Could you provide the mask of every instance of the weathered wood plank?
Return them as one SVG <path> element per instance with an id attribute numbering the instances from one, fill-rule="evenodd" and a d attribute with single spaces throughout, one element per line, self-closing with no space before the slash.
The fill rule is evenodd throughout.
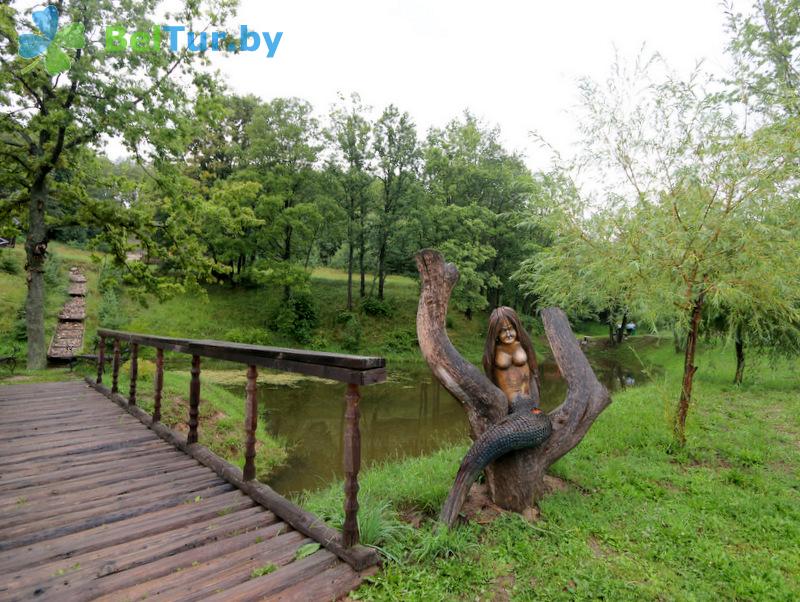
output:
<path id="1" fill-rule="evenodd" d="M 288 527 L 283 523 L 275 523 L 275 516 L 259 507 L 239 512 L 231 515 L 116 546 L 44 565 L 13 575 L 13 587 L 19 585 L 20 599 L 26 599 L 25 593 L 33 594 L 33 588 L 45 586 L 44 599 L 80 601 L 94 599 L 146 581 L 170 574 L 184 567 L 209 560 L 253 543 L 258 539 L 265 541 L 285 531 Z M 80 565 L 80 570 L 67 583 L 51 576 L 64 567 L 66 562 Z"/>
<path id="2" fill-rule="evenodd" d="M 207 500 L 234 490 L 229 483 L 220 483 L 195 492 L 167 492 L 153 498 L 130 501 L 123 503 L 110 503 L 104 508 L 87 510 L 78 505 L 61 515 L 37 521 L 37 529 L 33 532 L 28 525 L 19 526 L 0 530 L 0 538 L 3 542 L 0 547 L 14 548 L 95 528 L 165 509 L 192 503 L 195 498 Z"/>
<path id="3" fill-rule="evenodd" d="M 309 600 L 338 600 L 362 583 L 363 575 L 355 571 L 348 565 L 341 563 L 304 581 L 284 590 L 277 594 L 251 598 L 254 599 L 285 602 L 305 602 Z M 375 571 L 361 571 L 367 574 Z"/>
<path id="4" fill-rule="evenodd" d="M 133 540 L 165 530 L 172 529 L 240 509 L 253 506 L 253 502 L 237 490 L 198 503 L 161 510 L 108 525 L 34 544 L 25 548 L 9 548 L 5 542 L 0 542 L 0 550 L 15 549 L 15 554 L 4 554 L 0 559 L 0 574 L 51 559 L 68 558 L 78 553 L 90 551 Z"/>
<path id="5" fill-rule="evenodd" d="M 195 477 L 162 483 L 129 492 L 124 491 L 112 496 L 105 496 L 99 499 L 87 500 L 81 498 L 80 493 L 58 497 L 58 505 L 26 502 L 8 510 L 4 518 L 3 528 L 8 528 L 20 525 L 30 525 L 35 522 L 37 527 L 45 520 L 56 517 L 65 521 L 69 520 L 70 512 L 75 512 L 75 508 L 79 508 L 78 512 L 85 513 L 94 512 L 98 513 L 107 512 L 133 505 L 137 505 L 163 497 L 181 494 L 186 499 L 193 499 L 198 495 L 202 495 L 201 491 L 209 487 L 224 486 L 232 487 L 214 475 L 204 479 Z"/>
<path id="6" fill-rule="evenodd" d="M 8 492 L 29 487 L 34 487 L 51 483 L 65 483 L 70 480 L 98 475 L 98 479 L 104 475 L 112 475 L 146 467 L 155 470 L 183 462 L 184 467 L 193 465 L 185 462 L 185 455 L 181 456 L 171 454 L 167 451 L 159 451 L 159 453 L 138 457 L 134 460 L 129 460 L 125 458 L 118 458 L 110 462 L 96 462 L 73 468 L 59 468 L 49 471 L 37 471 L 33 474 L 28 473 L 28 476 L 10 478 L 5 473 L 0 481 L 0 492 Z"/>
<path id="7" fill-rule="evenodd" d="M 40 498 L 52 499 L 57 496 L 73 492 L 86 491 L 93 494 L 96 489 L 103 488 L 104 491 L 129 489 L 139 483 L 150 485 L 159 483 L 176 476 L 189 476 L 198 478 L 206 474 L 203 467 L 199 466 L 168 466 L 154 470 L 149 468 L 139 469 L 129 474 L 105 475 L 101 480 L 93 476 L 81 479 L 74 479 L 62 484 L 58 483 L 26 488 L 4 493 L 0 498 L 0 510 L 4 508 L 18 504 L 20 499 L 30 502 Z"/>
<path id="8" fill-rule="evenodd" d="M 107 597 L 99 598 L 98 602 L 110 602 L 121 599 L 176 600 L 186 601 L 204 597 L 216 589 L 224 589 L 248 580 L 253 569 L 269 564 L 279 566 L 284 565 L 291 561 L 300 546 L 312 541 L 296 531 L 290 531 L 264 542 L 255 543 L 247 547 L 217 556 L 202 563 L 195 561 L 189 565 L 184 565 L 181 570 L 151 581 L 146 581 L 128 589 L 114 592 Z M 209 588 L 210 592 L 204 593 Z"/>

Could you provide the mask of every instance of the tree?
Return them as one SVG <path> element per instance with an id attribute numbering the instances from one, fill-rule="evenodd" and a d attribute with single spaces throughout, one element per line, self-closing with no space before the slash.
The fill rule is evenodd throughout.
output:
<path id="1" fill-rule="evenodd" d="M 526 212 L 532 209 L 539 191 L 535 180 L 519 155 L 508 152 L 500 143 L 500 129 L 488 127 L 469 112 L 465 112 L 463 118 L 453 120 L 442 129 L 434 128 L 429 132 L 424 149 L 425 168 L 424 175 L 431 206 L 444 208 L 437 211 L 437 217 L 451 209 L 469 207 L 475 212 L 480 212 L 483 222 L 478 239 L 469 230 L 461 232 L 457 225 L 449 234 L 455 248 L 462 248 L 458 264 L 465 270 L 467 257 L 463 253 L 462 242 L 479 254 L 468 260 L 475 265 L 475 274 L 480 280 L 488 304 L 493 307 L 499 306 L 505 291 L 508 303 L 517 303 L 517 289 L 510 282 L 510 277 L 517 267 L 531 241 L 515 234 Z M 422 245 L 442 248 L 440 240 L 432 240 Z M 481 309 L 485 304 L 473 305 L 470 309 Z"/>
<path id="2" fill-rule="evenodd" d="M 378 298 L 384 300 L 384 285 L 386 277 L 386 263 L 390 240 L 394 233 L 395 227 L 411 197 L 417 176 L 420 153 L 415 126 L 408 112 L 401 113 L 394 105 L 389 105 L 384 111 L 373 127 L 374 147 L 377 158 L 377 171 L 381 186 L 380 204 L 377 211 L 376 245 L 378 256 Z"/>
<path id="3" fill-rule="evenodd" d="M 524 294 L 538 297 L 541 303 L 556 305 L 577 319 L 597 319 L 607 323 L 609 330 L 609 343 L 619 345 L 624 328 L 616 329 L 617 324 L 624 325 L 631 315 L 646 317 L 649 308 L 642 303 L 640 271 L 636 241 L 627 239 L 631 235 L 636 236 L 638 231 L 627 229 L 628 211 L 624 205 L 609 205 L 602 211 L 593 211 L 567 172 L 557 169 L 540 177 L 541 204 L 546 210 L 530 214 L 520 223 L 523 230 L 547 233 L 547 244 L 538 246 L 520 265 L 514 276 Z"/>
<path id="4" fill-rule="evenodd" d="M 44 61 L 30 69 L 29 61 L 18 56 L 19 42 L 18 31 L 31 31 L 31 21 L 8 3 L 0 7 L 0 37 L 3 43 L 0 53 L 0 93 L 4 106 L 0 128 L 0 153 L 3 157 L 3 182 L 10 182 L 23 193 L 3 199 L 0 216 L 16 212 L 27 203 L 26 265 L 28 286 L 26 309 L 29 369 L 45 366 L 44 313 L 44 285 L 43 274 L 48 242 L 47 207 L 56 170 L 72 163 L 81 150 L 96 143 L 104 136 L 119 136 L 132 152 L 160 161 L 179 155 L 184 138 L 184 110 L 188 104 L 194 62 L 201 55 L 184 50 L 176 54 L 165 52 L 121 52 L 113 55 L 96 41 L 108 27 L 120 23 L 134 23 L 141 29 L 150 31 L 155 24 L 150 18 L 158 3 L 154 0 L 122 4 L 63 1 L 54 4 L 63 33 L 57 41 L 68 50 L 69 56 L 55 53 L 57 64 Z M 211 2 L 186 2 L 175 16 L 192 29 L 199 30 L 193 23 L 207 18 L 215 24 L 222 23 L 236 5 L 232 0 L 215 0 Z M 103 219 L 134 225 L 124 212 L 102 211 Z M 60 69 L 62 73 L 52 77 L 44 66 Z M 40 20 L 36 24 L 52 28 L 53 20 Z M 115 229 L 120 235 L 128 230 Z M 180 80 L 180 72 L 189 79 Z"/>
<path id="5" fill-rule="evenodd" d="M 754 10 L 747 15 L 734 11 L 732 4 L 727 4 L 728 28 L 731 35 L 729 49 L 736 63 L 733 81 L 733 97 L 738 101 L 753 105 L 760 112 L 772 117 L 788 116 L 800 118 L 800 2 L 796 0 L 757 0 L 753 6 Z"/>
<path id="6" fill-rule="evenodd" d="M 743 307 L 782 322 L 795 322 L 800 288 L 796 220 L 791 211 L 792 202 L 783 195 L 782 183 L 793 169 L 775 135 L 765 129 L 746 136 L 723 95 L 706 92 L 707 83 L 698 72 L 686 81 L 669 75 L 653 80 L 652 73 L 658 61 L 640 61 L 631 73 L 618 65 L 605 87 L 587 80 L 581 86 L 585 111 L 581 124 L 588 164 L 606 175 L 611 203 L 592 221 L 611 220 L 616 231 L 593 249 L 605 257 L 597 262 L 608 266 L 607 278 L 637 282 L 640 304 L 667 324 L 676 320 L 686 336 L 683 379 L 674 424 L 676 444 L 685 444 L 685 424 L 692 397 L 696 347 L 704 311 Z M 581 262 L 569 264 L 574 255 L 562 261 L 552 255 L 546 260 L 563 277 L 584 277 Z"/>
<path id="7" fill-rule="evenodd" d="M 239 177 L 261 183 L 268 215 L 257 216 L 268 220 L 269 227 L 265 233 L 264 247 L 265 255 L 271 259 L 269 270 L 274 277 L 272 281 L 283 285 L 285 300 L 291 296 L 291 283 L 302 277 L 303 267 L 297 263 L 297 252 L 304 253 L 323 218 L 315 204 L 324 195 L 321 177 L 314 169 L 321 150 L 319 124 L 312 114 L 312 107 L 308 102 L 294 98 L 277 98 L 256 108 L 251 122 L 246 129 L 249 145 L 245 152 L 247 167 L 239 172 Z"/>
<path id="8" fill-rule="evenodd" d="M 374 156 L 371 141 L 372 132 L 371 127 L 365 115 L 370 109 L 361 102 L 360 96 L 354 93 L 346 106 L 344 98 L 340 97 L 341 105 L 333 108 L 330 113 L 330 129 L 327 135 L 334 146 L 334 165 L 341 188 L 341 203 L 347 215 L 348 273 L 347 300 L 347 309 L 351 311 L 353 307 L 352 285 L 354 265 L 354 250 L 358 249 L 360 281 L 360 297 L 365 297 L 365 283 L 366 221 L 369 204 L 369 187 L 372 180 L 370 173 Z"/>

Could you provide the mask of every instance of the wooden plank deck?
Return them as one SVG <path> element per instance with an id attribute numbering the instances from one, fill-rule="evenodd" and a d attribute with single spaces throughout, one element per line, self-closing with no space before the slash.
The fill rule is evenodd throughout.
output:
<path id="1" fill-rule="evenodd" d="M 0 600 L 304 600 L 337 600 L 359 585 L 363 577 L 375 569 L 359 573 L 324 548 L 300 560 L 294 560 L 298 547 L 312 542 L 207 468 L 163 440 L 131 415 L 83 382 L 68 382 L 0 387 Z M 272 573 L 251 578 L 253 570 L 270 565 L 277 567 Z"/>

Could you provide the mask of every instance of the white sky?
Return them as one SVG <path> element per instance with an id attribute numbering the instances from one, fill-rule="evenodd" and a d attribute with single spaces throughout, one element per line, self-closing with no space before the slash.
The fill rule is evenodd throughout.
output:
<path id="1" fill-rule="evenodd" d="M 319 115 L 326 115 L 338 92 L 356 92 L 378 112 L 390 102 L 413 115 L 421 139 L 430 126 L 443 126 L 468 108 L 490 125 L 499 125 L 507 148 L 523 153 L 532 170 L 548 168 L 551 154 L 534 143 L 529 133 L 534 130 L 567 156 L 576 134 L 570 113 L 577 101 L 577 80 L 584 76 L 604 80 L 613 61 L 616 48 L 622 58 L 633 59 L 645 44 L 648 52 L 659 51 L 678 73 L 686 73 L 701 59 L 709 72 L 722 73 L 727 69 L 725 18 L 720 0 L 610 0 L 524 1 L 426 0 L 294 0 L 279 2 L 243 0 L 231 26 L 284 34 L 273 59 L 267 59 L 262 38 L 260 50 L 227 56 L 211 53 L 233 92 L 255 94 L 266 100 L 281 96 L 296 96 L 310 101 Z M 105 152 L 116 158 L 124 151 L 117 141 L 109 141 Z M 738 0 L 736 10 L 746 10 L 749 6 Z M 185 45 L 185 34 L 181 34 L 180 45 Z"/>
<path id="2" fill-rule="evenodd" d="M 500 125 L 507 147 L 523 152 L 531 169 L 543 169 L 549 165 L 548 154 L 533 144 L 528 132 L 536 130 L 567 155 L 575 134 L 569 111 L 577 101 L 576 80 L 582 76 L 604 79 L 613 60 L 615 46 L 623 57 L 634 57 L 642 46 L 661 53 L 678 72 L 688 72 L 700 58 L 710 71 L 722 72 L 728 63 L 724 53 L 726 41 L 723 8 L 718 0 L 673 0 L 669 2 L 646 0 L 477 2 L 473 0 L 297 0 L 278 2 L 243 0 L 234 26 L 245 24 L 252 30 L 285 32 L 274 58 L 268 59 L 262 49 L 216 60 L 234 92 L 255 94 L 265 99 L 281 96 L 298 96 L 311 102 L 318 113 L 325 114 L 340 92 L 357 92 L 378 111 L 391 102 L 412 115 L 422 137 L 429 126 L 442 126 L 467 108 L 491 124 Z"/>

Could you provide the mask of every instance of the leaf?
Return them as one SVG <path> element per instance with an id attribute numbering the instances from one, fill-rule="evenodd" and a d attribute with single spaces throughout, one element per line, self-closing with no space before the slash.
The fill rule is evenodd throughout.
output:
<path id="1" fill-rule="evenodd" d="M 69 69 L 71 64 L 70 58 L 59 48 L 55 44 L 51 44 L 48 48 L 45 60 L 45 70 L 52 76 Z"/>
<path id="2" fill-rule="evenodd" d="M 42 54 L 47 50 L 50 41 L 41 36 L 34 34 L 21 34 L 19 37 L 19 55 L 24 58 L 32 58 Z"/>
<path id="3" fill-rule="evenodd" d="M 305 558 L 316 552 L 321 547 L 319 543 L 310 543 L 299 547 L 295 555 L 295 559 L 298 560 Z"/>
<path id="4" fill-rule="evenodd" d="M 54 39 L 54 42 L 65 48 L 76 49 L 83 48 L 85 45 L 84 24 L 79 22 L 77 23 L 70 23 L 60 30 L 57 33 Z"/>
<path id="5" fill-rule="evenodd" d="M 32 18 L 37 27 L 48 40 L 52 40 L 56 34 L 58 27 L 58 12 L 56 6 L 50 5 L 40 11 L 36 11 L 32 13 Z"/>

